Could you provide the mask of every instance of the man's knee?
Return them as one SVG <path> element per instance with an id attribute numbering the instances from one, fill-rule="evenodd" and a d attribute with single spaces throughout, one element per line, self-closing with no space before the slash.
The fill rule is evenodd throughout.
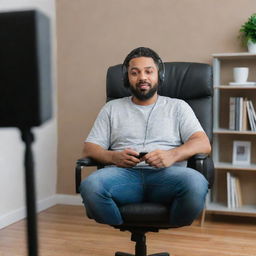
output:
<path id="1" fill-rule="evenodd" d="M 94 174 L 89 176 L 86 179 L 81 182 L 79 190 L 80 190 L 80 193 L 84 200 L 87 198 L 89 199 L 94 197 L 96 195 L 100 195 L 105 193 L 105 191 L 102 184 L 101 183 L 99 177 L 98 178 L 96 174 L 95 176 Z"/>
<path id="2" fill-rule="evenodd" d="M 202 174 L 195 170 L 191 169 L 190 168 L 188 174 L 186 177 L 184 181 L 186 183 L 185 185 L 190 193 L 192 193 L 198 196 L 202 196 L 204 198 L 208 190 L 208 182 L 204 176 Z"/>
<path id="3" fill-rule="evenodd" d="M 186 192 L 184 196 L 186 199 L 186 209 L 190 209 L 191 213 L 195 212 L 194 213 L 194 214 L 195 215 L 191 214 L 191 221 L 198 216 L 199 213 L 203 210 L 205 202 L 205 198 L 208 191 L 208 183 L 204 176 L 200 173 L 196 171 L 191 169 L 192 170 L 190 174 L 191 175 L 188 175 L 185 182 L 186 182 Z"/>
<path id="4" fill-rule="evenodd" d="M 198 216 L 203 209 L 205 203 L 205 199 L 208 189 L 208 183 L 204 176 L 200 173 L 192 169 L 186 170 L 187 174 L 183 177 L 180 188 L 179 194 L 176 201 L 171 207 L 172 209 L 170 217 L 170 223 L 177 227 L 182 226 L 190 225 Z"/>

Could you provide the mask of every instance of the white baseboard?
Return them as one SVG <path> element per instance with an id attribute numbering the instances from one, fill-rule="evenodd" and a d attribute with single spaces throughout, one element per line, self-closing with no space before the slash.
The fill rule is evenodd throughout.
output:
<path id="1" fill-rule="evenodd" d="M 73 205 L 83 205 L 82 203 L 82 199 L 79 193 L 79 195 L 71 195 L 61 194 L 57 194 L 56 197 L 56 204 L 60 204 Z"/>
<path id="2" fill-rule="evenodd" d="M 40 212 L 57 204 L 76 205 L 82 205 L 82 200 L 80 195 L 73 195 L 57 194 L 38 201 L 37 204 L 37 212 Z M 21 208 L 17 209 L 3 215 L 0 215 L 0 229 L 4 228 L 12 224 L 25 218 L 26 217 L 26 213 L 25 206 Z"/>
<path id="3" fill-rule="evenodd" d="M 41 200 L 37 202 L 37 212 L 40 212 L 49 208 L 55 205 L 56 205 L 56 195 L 53 195 L 49 197 Z"/>
<path id="4" fill-rule="evenodd" d="M 25 218 L 26 214 L 25 212 L 25 208 L 21 208 L 16 210 L 15 210 L 8 213 L 0 216 L 0 229 L 5 228 L 5 227 L 14 223 L 24 218 Z"/>

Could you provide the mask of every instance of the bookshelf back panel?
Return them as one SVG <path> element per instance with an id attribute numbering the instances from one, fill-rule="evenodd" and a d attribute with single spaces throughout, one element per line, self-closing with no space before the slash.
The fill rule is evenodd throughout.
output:
<path id="1" fill-rule="evenodd" d="M 253 82 L 255 82 L 256 80 L 256 68 L 255 59 L 249 59 L 245 60 L 226 60 L 221 62 L 221 84 L 229 84 L 229 82 L 234 82 L 233 75 L 233 68 L 236 67 L 249 67 L 249 72 L 248 81 Z"/>
<path id="2" fill-rule="evenodd" d="M 216 171 L 215 174 L 214 190 L 214 202 L 217 202 L 226 205 L 227 201 L 227 193 L 226 172 L 224 171 Z"/>
<path id="3" fill-rule="evenodd" d="M 232 163 L 233 149 L 233 141 L 250 141 L 251 143 L 251 163 L 256 164 L 256 136 L 247 135 L 225 134 L 226 135 L 221 134 L 219 136 L 218 134 L 219 140 L 219 161 L 222 162 L 227 162 Z"/>
<path id="4" fill-rule="evenodd" d="M 256 205 L 256 195 L 255 191 L 256 177 L 256 173 L 249 172 L 243 173 L 239 172 L 241 173 L 237 173 L 237 177 L 239 178 L 241 185 L 241 189 L 243 201 L 244 201 L 243 204 L 252 205 Z"/>

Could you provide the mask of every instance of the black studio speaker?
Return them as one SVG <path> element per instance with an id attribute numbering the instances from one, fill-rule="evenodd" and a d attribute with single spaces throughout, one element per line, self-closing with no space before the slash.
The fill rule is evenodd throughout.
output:
<path id="1" fill-rule="evenodd" d="M 35 10 L 29 10 L 27 11 L 22 11 L 4 12 L 0 13 L 0 127 L 17 127 L 21 128 L 26 127 L 39 126 L 47 120 L 51 118 L 52 114 L 52 106 L 51 89 L 52 85 L 51 70 L 51 48 L 50 21 L 48 17 L 39 11 Z"/>

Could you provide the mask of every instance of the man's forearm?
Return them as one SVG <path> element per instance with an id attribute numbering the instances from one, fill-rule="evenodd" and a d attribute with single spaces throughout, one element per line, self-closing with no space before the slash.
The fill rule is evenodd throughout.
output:
<path id="1" fill-rule="evenodd" d="M 89 157 L 105 165 L 113 165 L 111 164 L 121 167 L 133 167 L 138 164 L 141 161 L 138 159 L 139 153 L 131 149 L 125 149 L 122 151 L 113 151 L 107 150 L 96 144 L 87 142 L 84 144 L 83 157 Z"/>
<path id="2" fill-rule="evenodd" d="M 174 158 L 175 162 L 183 161 L 186 160 L 196 154 L 202 153 L 206 154 L 210 153 L 211 149 L 211 147 L 208 138 L 205 134 L 200 133 L 196 133 L 194 137 L 193 134 L 190 139 L 184 144 L 174 149 L 170 150 L 170 153 L 172 150 L 172 154 Z"/>
<path id="3" fill-rule="evenodd" d="M 83 157 L 87 157 L 92 158 L 97 161 L 103 164 L 113 164 L 113 151 L 103 149 L 102 147 L 96 144 L 88 142 L 85 142 L 83 150 Z"/>

